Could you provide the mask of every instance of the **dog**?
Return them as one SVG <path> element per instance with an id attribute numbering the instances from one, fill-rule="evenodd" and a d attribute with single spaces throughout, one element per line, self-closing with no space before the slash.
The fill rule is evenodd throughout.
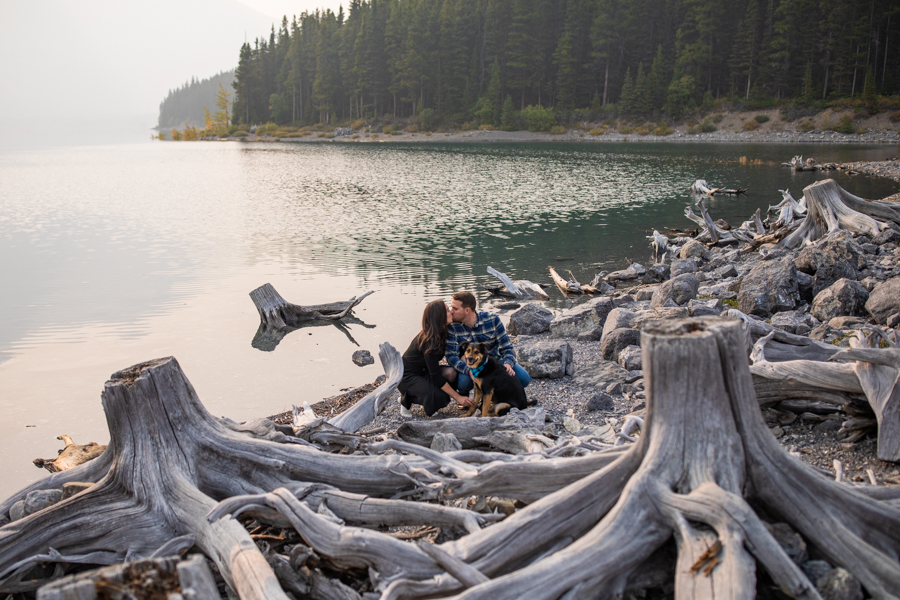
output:
<path id="1" fill-rule="evenodd" d="M 483 417 L 504 415 L 512 408 L 524 409 L 537 403 L 529 403 L 523 386 L 516 376 L 510 375 L 498 360 L 489 356 L 487 344 L 463 342 L 460 347 L 461 355 L 473 374 L 475 404 L 469 408 L 464 417 L 472 416 L 480 405 Z"/>

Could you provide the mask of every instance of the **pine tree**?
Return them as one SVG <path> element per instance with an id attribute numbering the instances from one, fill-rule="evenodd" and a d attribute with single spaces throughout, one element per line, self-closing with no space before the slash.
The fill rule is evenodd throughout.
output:
<path id="1" fill-rule="evenodd" d="M 562 109 L 574 109 L 576 89 L 576 62 L 574 57 L 570 33 L 567 31 L 562 34 L 554 56 L 554 64 L 557 70 L 556 91 L 557 105 Z"/>

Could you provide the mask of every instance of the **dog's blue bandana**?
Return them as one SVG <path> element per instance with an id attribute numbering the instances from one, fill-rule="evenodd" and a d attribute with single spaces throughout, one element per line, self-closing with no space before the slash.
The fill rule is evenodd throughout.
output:
<path id="1" fill-rule="evenodd" d="M 477 378 L 481 373 L 484 369 L 487 364 L 487 361 L 484 361 L 481 366 L 476 369 L 471 367 L 470 368 L 470 374 L 473 379 Z"/>

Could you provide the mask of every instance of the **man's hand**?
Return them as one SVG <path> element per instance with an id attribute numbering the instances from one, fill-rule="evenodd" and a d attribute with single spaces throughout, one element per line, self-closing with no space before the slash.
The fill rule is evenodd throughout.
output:
<path id="1" fill-rule="evenodd" d="M 506 370 L 509 375 L 513 376 L 516 374 L 512 365 L 508 363 L 504 363 L 504 366 Z"/>

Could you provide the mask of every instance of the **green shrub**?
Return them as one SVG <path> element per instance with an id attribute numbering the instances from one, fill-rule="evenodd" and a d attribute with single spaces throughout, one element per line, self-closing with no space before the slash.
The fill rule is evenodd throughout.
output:
<path id="1" fill-rule="evenodd" d="M 558 125 L 554 126 L 550 128 L 550 133 L 554 135 L 556 135 L 565 134 L 567 130 L 564 126 Z"/>
<path id="2" fill-rule="evenodd" d="M 704 121 L 699 127 L 699 131 L 705 133 L 709 133 L 714 132 L 717 130 L 716 126 L 708 122 Z"/>
<path id="3" fill-rule="evenodd" d="M 755 130 L 759 127 L 759 122 L 754 119 L 749 119 L 744 122 L 742 127 L 743 131 L 747 132 Z"/>
<path id="4" fill-rule="evenodd" d="M 318 138 L 322 138 L 326 137 L 327 134 L 324 132 L 321 132 L 317 133 L 317 135 Z"/>
<path id="5" fill-rule="evenodd" d="M 416 133 L 420 131 L 420 129 L 419 125 L 414 123 L 414 124 L 409 125 L 405 130 L 409 133 Z"/>
<path id="6" fill-rule="evenodd" d="M 811 131 L 815 129 L 815 125 L 812 120 L 808 119 L 801 121 L 798 125 L 798 129 L 802 131 Z"/>
<path id="7" fill-rule="evenodd" d="M 890 115 L 890 120 L 893 122 L 900 122 L 900 110 L 896 111 Z"/>
<path id="8" fill-rule="evenodd" d="M 634 133 L 634 128 L 627 125 L 623 125 L 618 127 L 617 131 L 619 134 L 628 135 Z"/>
<path id="9" fill-rule="evenodd" d="M 759 114 L 754 117 L 755 121 L 760 124 L 767 122 L 770 120 L 769 116 L 764 114 Z"/>
<path id="10" fill-rule="evenodd" d="M 717 123 L 719 123 L 723 120 L 724 116 L 722 113 L 717 113 L 712 119 L 713 123 L 719 124 Z"/>
<path id="11" fill-rule="evenodd" d="M 856 128 L 853 123 L 850 115 L 844 115 L 840 122 L 836 125 L 831 126 L 830 129 L 836 132 L 848 134 L 856 133 Z"/>
<path id="12" fill-rule="evenodd" d="M 434 110 L 430 108 L 425 108 L 420 111 L 419 116 L 419 125 L 423 131 L 432 131 L 436 129 L 438 125 L 438 118 Z"/>
<path id="13" fill-rule="evenodd" d="M 674 131 L 674 129 L 663 123 L 660 123 L 653 131 L 653 135 L 658 137 L 671 135 Z"/>
<path id="14" fill-rule="evenodd" d="M 736 299 L 728 298 L 730 299 L 723 299 L 721 300 L 722 304 L 723 304 L 730 307 L 731 308 L 738 309 L 738 303 Z"/>
<path id="15" fill-rule="evenodd" d="M 359 137 L 359 135 L 355 133 L 350 136 L 350 139 L 358 139 Z"/>
<path id="16" fill-rule="evenodd" d="M 259 126 L 256 131 L 256 136 L 261 136 L 276 132 L 278 129 L 278 125 L 272 122 L 269 122 L 264 125 Z"/>
<path id="17" fill-rule="evenodd" d="M 240 130 L 237 130 L 233 133 L 233 137 L 244 138 L 248 137 L 249 133 L 248 131 L 239 129 Z"/>
<path id="18" fill-rule="evenodd" d="M 392 134 L 394 133 L 394 129 L 393 125 L 384 125 L 382 128 L 382 133 L 388 134 Z"/>
<path id="19" fill-rule="evenodd" d="M 603 135 L 606 131 L 605 127 L 604 129 L 597 128 L 593 128 L 587 133 L 592 136 L 596 136 Z"/>
<path id="20" fill-rule="evenodd" d="M 357 119 L 351 124 L 351 128 L 355 130 L 359 130 L 360 129 L 366 125 L 366 123 L 365 119 Z"/>
<path id="21" fill-rule="evenodd" d="M 642 135 L 647 135 L 651 133 L 651 131 L 649 127 L 645 124 L 637 127 L 636 130 L 637 134 Z"/>
<path id="22" fill-rule="evenodd" d="M 520 115 L 524 122 L 527 129 L 534 132 L 539 131 L 549 131 L 552 127 L 556 125 L 556 118 L 555 111 L 551 108 L 547 108 L 540 106 L 528 106 L 521 111 Z"/>

